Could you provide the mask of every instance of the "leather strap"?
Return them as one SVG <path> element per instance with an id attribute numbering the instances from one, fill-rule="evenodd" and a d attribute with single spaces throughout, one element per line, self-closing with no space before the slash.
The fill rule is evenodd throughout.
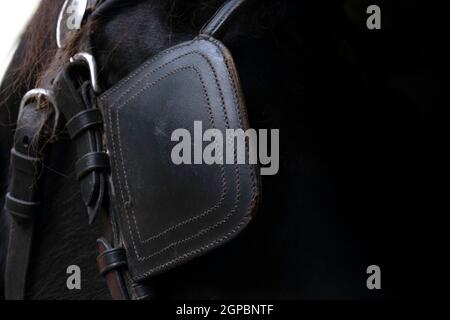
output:
<path id="1" fill-rule="evenodd" d="M 76 166 L 77 175 L 80 182 L 83 178 L 94 172 L 98 170 L 107 170 L 109 167 L 109 160 L 108 155 L 104 152 L 93 152 L 87 154 L 77 161 Z"/>
<path id="2" fill-rule="evenodd" d="M 68 120 L 66 126 L 72 139 L 76 144 L 78 159 L 76 166 L 77 174 L 83 199 L 88 211 L 89 223 L 92 223 L 99 214 L 104 198 L 106 191 L 106 178 L 105 174 L 109 167 L 109 159 L 103 148 L 101 129 L 103 124 L 101 113 L 96 107 L 96 98 L 92 88 L 90 80 L 82 80 L 91 78 L 87 74 L 87 68 L 85 64 L 81 62 L 75 62 L 67 65 L 62 71 L 55 81 L 54 86 L 55 97 L 58 105 L 65 118 Z"/>
<path id="3" fill-rule="evenodd" d="M 10 235 L 6 267 L 5 276 L 5 296 L 7 300 L 25 300 L 26 280 L 32 247 L 34 231 L 34 222 L 31 222 L 19 224 L 14 218 L 11 224 Z"/>
<path id="4" fill-rule="evenodd" d="M 39 142 L 42 128 L 41 124 L 46 121 L 48 114 L 44 111 L 37 111 L 35 103 L 25 106 L 18 121 L 14 141 L 14 147 L 11 153 L 12 178 L 5 204 L 5 209 L 12 217 L 8 252 L 5 276 L 5 298 L 11 300 L 21 300 L 25 299 L 26 280 L 32 245 L 36 216 L 39 212 L 39 182 L 38 178 L 41 174 L 43 160 L 40 156 L 42 150 Z"/>
<path id="5" fill-rule="evenodd" d="M 105 279 L 113 300 L 130 300 L 125 280 L 122 274 L 122 270 L 126 269 L 127 265 L 125 250 L 122 248 L 113 248 L 105 238 L 101 238 L 97 240 L 99 255 L 97 259 L 100 272 Z"/>
<path id="6" fill-rule="evenodd" d="M 158 299 L 157 298 L 156 290 L 154 290 L 147 286 L 141 283 L 138 283 L 133 285 L 133 287 L 134 299 L 138 301 L 146 301 Z"/>
<path id="7" fill-rule="evenodd" d="M 81 112 L 68 121 L 66 125 L 70 136 L 72 140 L 76 138 L 83 133 L 88 130 L 98 127 L 102 125 L 102 117 L 100 111 L 97 109 L 86 110 Z"/>
<path id="8" fill-rule="evenodd" d="M 16 219 L 30 220 L 34 220 L 34 216 L 36 212 L 40 205 L 40 202 L 26 201 L 14 198 L 9 192 L 6 196 L 5 206 L 8 210 L 10 214 Z"/>
<path id="9" fill-rule="evenodd" d="M 125 250 L 122 248 L 111 248 L 106 250 L 99 255 L 98 261 L 100 272 L 103 276 L 114 270 L 119 270 L 117 269 L 125 268 L 127 265 Z"/>
<path id="10" fill-rule="evenodd" d="M 216 38 L 220 38 L 226 30 L 229 22 L 251 2 L 251 0 L 227 0 L 211 19 L 207 22 L 205 26 L 201 29 L 200 34 L 208 35 Z"/>

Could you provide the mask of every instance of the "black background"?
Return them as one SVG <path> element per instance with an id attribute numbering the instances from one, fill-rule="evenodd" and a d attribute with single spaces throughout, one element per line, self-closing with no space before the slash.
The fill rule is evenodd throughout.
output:
<path id="1" fill-rule="evenodd" d="M 320 200 L 329 216 L 320 221 L 306 223 L 311 226 L 325 222 L 331 223 L 329 234 L 323 237 L 328 245 L 335 232 L 336 238 L 336 258 L 328 246 L 321 254 L 328 255 L 327 262 L 335 261 L 337 270 L 329 270 L 330 277 L 339 277 L 347 271 L 351 272 L 354 285 L 341 294 L 366 298 L 427 298 L 439 296 L 436 289 L 443 286 L 446 265 L 441 262 L 444 252 L 441 248 L 443 242 L 442 219 L 446 211 L 444 204 L 446 197 L 444 156 L 448 137 L 442 102 L 441 72 L 443 64 L 444 21 L 441 8 L 435 3 L 420 1 L 342 1 L 336 12 L 324 10 L 324 23 L 312 33 L 323 44 L 323 51 L 332 52 L 321 61 L 316 56 L 311 58 L 311 77 L 316 73 L 320 79 L 312 89 L 317 100 L 306 100 L 315 107 L 306 111 L 299 109 L 296 114 L 300 119 L 299 128 L 305 123 L 307 138 L 299 140 L 311 146 L 311 152 L 317 156 L 323 180 L 329 187 L 329 192 L 318 192 L 326 198 Z M 371 264 L 380 265 L 382 272 L 382 290 L 378 292 L 366 292 L 358 284 L 362 267 Z M 364 9 L 371 4 L 378 4 L 382 11 L 382 30 L 367 30 L 366 25 L 367 14 Z M 323 38 L 332 26 L 336 27 L 332 40 Z M 351 22 L 337 18 L 342 7 Z"/>

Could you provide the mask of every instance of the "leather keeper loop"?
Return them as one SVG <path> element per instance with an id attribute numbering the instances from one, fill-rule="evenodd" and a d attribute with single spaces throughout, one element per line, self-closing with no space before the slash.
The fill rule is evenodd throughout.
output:
<path id="1" fill-rule="evenodd" d="M 97 170 L 105 170 L 109 169 L 109 158 L 107 154 L 103 152 L 95 152 L 86 154 L 83 158 L 79 159 L 76 164 L 76 169 L 78 177 L 78 180 L 80 180 L 90 173 Z"/>
<path id="2" fill-rule="evenodd" d="M 69 120 L 66 125 L 69 134 L 72 140 L 74 139 L 84 132 L 90 129 L 101 126 L 103 122 L 101 112 L 97 109 L 88 109 L 90 110 L 83 111 L 79 113 Z"/>
<path id="3" fill-rule="evenodd" d="M 122 248 L 118 248 L 112 249 L 106 251 L 98 256 L 97 260 L 100 272 L 103 277 L 108 273 L 114 270 L 118 270 L 119 269 L 127 266 L 127 259 L 125 250 Z"/>
<path id="4" fill-rule="evenodd" d="M 11 154 L 12 160 L 12 164 L 14 168 L 21 171 L 31 175 L 35 176 L 37 172 L 41 170 L 41 159 L 27 156 L 18 152 L 14 149 L 12 149 Z"/>
<path id="5" fill-rule="evenodd" d="M 135 299 L 139 301 L 148 300 L 152 300 L 156 297 L 156 293 L 148 287 L 142 284 L 136 283 L 132 286 L 134 291 L 135 297 Z"/>
<path id="6" fill-rule="evenodd" d="M 14 198 L 9 192 L 6 196 L 5 204 L 5 208 L 14 218 L 18 218 L 26 220 L 30 220 L 34 219 L 35 215 L 35 209 L 41 205 L 37 202 L 30 202 Z"/>

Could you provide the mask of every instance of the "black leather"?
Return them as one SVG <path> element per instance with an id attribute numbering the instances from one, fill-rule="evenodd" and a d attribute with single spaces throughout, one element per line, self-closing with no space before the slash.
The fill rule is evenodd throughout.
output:
<path id="1" fill-rule="evenodd" d="M 81 134 L 88 130 L 95 128 L 101 127 L 103 123 L 102 119 L 102 115 L 98 109 L 92 109 L 88 110 L 82 111 L 72 118 L 66 125 L 71 139 L 75 139 Z"/>
<path id="2" fill-rule="evenodd" d="M 46 111 L 36 112 L 36 104 L 32 103 L 25 106 L 18 120 L 17 127 L 14 138 L 14 147 L 11 153 L 11 181 L 5 204 L 5 209 L 12 217 L 5 278 L 5 291 L 6 299 L 13 300 L 20 300 L 25 299 L 26 279 L 34 232 L 34 222 L 39 211 L 40 198 L 39 185 L 39 178 L 42 174 L 43 167 L 42 162 L 43 147 L 40 142 L 45 136 L 42 125 L 49 115 Z"/>
<path id="3" fill-rule="evenodd" d="M 109 242 L 104 237 L 97 240 L 99 255 L 97 259 L 98 266 L 101 274 L 105 279 L 113 300 L 129 300 L 130 297 L 128 291 L 125 280 L 123 276 L 123 272 L 127 267 L 127 263 L 125 251 L 123 248 L 113 248 Z"/>
<path id="4" fill-rule="evenodd" d="M 80 183 L 81 193 L 88 211 L 89 218 L 89 222 L 92 223 L 99 213 L 104 199 L 106 188 L 106 179 L 105 174 L 109 167 L 109 159 L 103 149 L 102 135 L 101 131 L 103 122 L 100 111 L 96 108 L 94 94 L 91 87 L 90 78 L 87 67 L 83 62 L 75 62 L 67 65 L 63 69 L 54 82 L 55 97 L 58 105 L 67 120 L 66 126 L 72 139 L 76 143 L 78 158 L 76 168 L 78 179 Z"/>
<path id="5" fill-rule="evenodd" d="M 35 214 L 41 203 L 39 202 L 26 201 L 15 198 L 9 193 L 6 195 L 5 206 L 9 212 L 14 218 L 14 219 L 33 220 L 35 219 Z"/>
<path id="6" fill-rule="evenodd" d="M 115 270 L 126 267 L 127 263 L 125 250 L 122 248 L 113 248 L 115 249 L 110 249 L 104 252 L 98 257 L 98 261 L 100 272 L 103 276 L 112 271 Z"/>
<path id="7" fill-rule="evenodd" d="M 137 283 L 133 285 L 133 299 L 139 301 L 152 300 L 156 300 L 158 296 L 157 297 L 156 291 L 152 289 L 145 285 Z"/>
<path id="8" fill-rule="evenodd" d="M 193 133 L 194 121 L 203 121 L 204 129 L 215 128 L 225 133 L 226 129 L 248 129 L 248 123 L 243 99 L 236 70 L 230 53 L 220 42 L 212 38 L 202 36 L 167 50 L 146 62 L 128 77 L 102 95 L 99 104 L 103 110 L 108 149 L 111 159 L 111 181 L 110 192 L 113 209 L 116 213 L 124 247 L 127 249 L 129 271 L 133 281 L 140 281 L 174 267 L 216 248 L 237 235 L 249 222 L 258 200 L 258 179 L 254 165 L 174 165 L 171 160 L 171 151 L 176 143 L 171 142 L 171 134 L 175 129 L 184 128 Z"/>

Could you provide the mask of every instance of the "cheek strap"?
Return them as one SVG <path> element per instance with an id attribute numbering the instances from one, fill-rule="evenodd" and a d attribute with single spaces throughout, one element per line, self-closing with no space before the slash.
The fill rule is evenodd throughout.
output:
<path id="1" fill-rule="evenodd" d="M 220 39 L 226 30 L 233 18 L 244 11 L 252 1 L 253 0 L 227 0 L 211 19 L 204 25 L 199 34 L 207 35 L 211 36 L 215 38 Z"/>

